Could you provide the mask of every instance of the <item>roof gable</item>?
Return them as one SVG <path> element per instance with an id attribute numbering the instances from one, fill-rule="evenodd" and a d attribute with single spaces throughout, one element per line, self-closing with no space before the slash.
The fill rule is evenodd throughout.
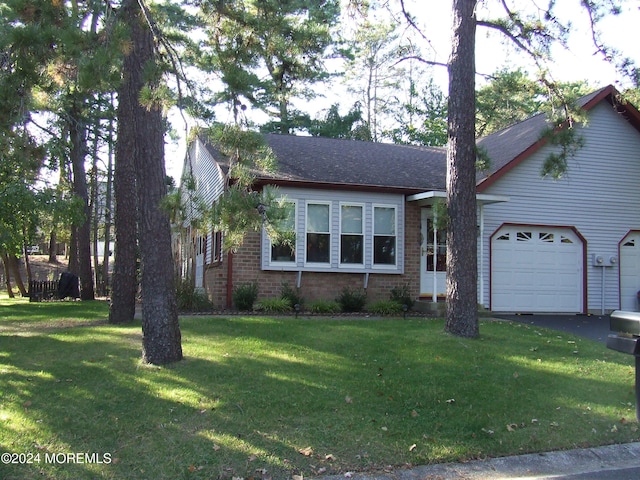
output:
<path id="1" fill-rule="evenodd" d="M 549 141 L 541 136 L 548 125 L 545 114 L 539 114 L 478 140 L 477 146 L 486 150 L 492 162 L 491 168 L 489 172 L 478 176 L 477 183 L 478 191 L 483 192 L 496 181 L 545 145 Z M 580 98 L 577 103 L 587 112 L 603 102 L 607 102 L 615 111 L 623 116 L 634 128 L 640 132 L 640 113 L 632 104 L 622 101 L 619 93 L 613 86 L 609 85 Z"/>

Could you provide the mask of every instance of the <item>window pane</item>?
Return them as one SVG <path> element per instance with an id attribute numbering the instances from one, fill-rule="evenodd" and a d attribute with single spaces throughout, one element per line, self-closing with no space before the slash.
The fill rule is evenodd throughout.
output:
<path id="1" fill-rule="evenodd" d="M 307 233 L 307 262 L 324 263 L 329 263 L 330 234 Z"/>
<path id="2" fill-rule="evenodd" d="M 363 210 L 361 206 L 353 206 L 343 205 L 341 208 L 341 231 L 343 234 L 348 233 L 353 233 L 362 234 L 362 210 Z"/>
<path id="3" fill-rule="evenodd" d="M 395 265 L 395 236 L 374 236 L 374 264 Z"/>
<path id="4" fill-rule="evenodd" d="M 329 205 L 313 204 L 309 204 L 307 212 L 307 231 L 315 233 L 329 233 Z"/>
<path id="5" fill-rule="evenodd" d="M 374 207 L 374 235 L 395 235 L 395 208 L 391 207 Z"/>
<path id="6" fill-rule="evenodd" d="M 295 250 L 292 246 L 285 244 L 281 244 L 279 245 L 272 245 L 271 254 L 271 261 L 278 262 L 295 262 Z"/>
<path id="7" fill-rule="evenodd" d="M 341 235 L 341 263 L 346 264 L 363 264 L 363 239 L 362 235 Z"/>
<path id="8" fill-rule="evenodd" d="M 278 230 L 280 230 L 283 236 L 283 241 L 278 244 L 272 243 L 271 252 L 271 261 L 282 262 L 295 262 L 295 203 L 291 202 L 288 202 L 283 205 L 284 210 L 284 218 L 278 219 L 277 224 Z"/>

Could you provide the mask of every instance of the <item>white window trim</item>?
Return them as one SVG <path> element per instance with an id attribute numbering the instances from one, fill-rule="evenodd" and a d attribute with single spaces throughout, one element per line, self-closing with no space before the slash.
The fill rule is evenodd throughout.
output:
<path id="1" fill-rule="evenodd" d="M 304 233 L 304 263 L 305 267 L 332 269 L 332 254 L 334 238 L 334 233 L 332 230 L 332 206 L 333 202 L 329 201 L 308 200 L 305 202 Z M 307 241 L 308 236 L 309 208 L 310 205 L 327 205 L 329 212 L 329 216 L 328 220 L 329 226 L 329 231 L 324 233 L 329 235 L 329 257 L 328 262 L 311 262 L 307 261 L 307 250 L 308 246 Z M 322 233 L 320 232 L 312 232 L 315 233 Z"/>
<path id="2" fill-rule="evenodd" d="M 373 270 L 391 270 L 395 271 L 399 268 L 398 265 L 399 236 L 398 223 L 398 214 L 399 210 L 398 205 L 394 204 L 374 203 L 372 206 L 371 216 L 372 214 L 372 228 L 371 235 L 372 241 L 371 264 Z M 395 247 L 394 264 L 379 264 L 375 263 L 375 240 L 376 236 L 375 231 L 375 208 L 390 208 L 394 210 L 394 227 Z"/>
<path id="3" fill-rule="evenodd" d="M 366 247 L 367 243 L 366 234 L 366 222 L 365 222 L 367 211 L 365 203 L 351 202 L 339 202 L 338 243 L 338 250 L 339 254 L 338 259 L 338 267 L 342 269 L 364 269 L 366 263 L 368 251 Z M 361 229 L 362 245 L 363 252 L 362 257 L 362 263 L 343 263 L 342 260 L 342 206 L 353 207 L 360 207 L 362 210 Z M 373 265 L 373 258 L 371 262 Z"/>

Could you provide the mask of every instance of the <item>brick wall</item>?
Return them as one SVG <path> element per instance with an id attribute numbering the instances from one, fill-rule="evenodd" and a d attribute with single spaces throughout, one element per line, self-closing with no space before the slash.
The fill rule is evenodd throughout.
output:
<path id="1" fill-rule="evenodd" d="M 417 299 L 419 295 L 420 271 L 420 208 L 413 204 L 406 204 L 405 213 L 405 271 L 404 275 L 370 273 L 368 283 L 367 294 L 368 302 L 388 299 L 392 288 L 408 285 L 413 298 Z M 297 286 L 298 272 L 264 271 L 260 269 L 260 249 L 261 237 L 259 233 L 251 233 L 246 236 L 242 245 L 232 257 L 233 276 L 233 287 L 248 282 L 258 281 L 259 293 L 258 299 L 277 297 L 281 296 L 282 284 L 286 282 L 292 287 Z M 353 290 L 364 288 L 365 273 L 306 272 L 302 272 L 300 289 L 300 293 L 307 302 L 320 299 L 333 300 L 347 287 Z M 221 264 L 209 266 L 205 272 L 205 287 L 216 308 L 227 308 L 227 277 L 229 257 L 226 253 Z"/>

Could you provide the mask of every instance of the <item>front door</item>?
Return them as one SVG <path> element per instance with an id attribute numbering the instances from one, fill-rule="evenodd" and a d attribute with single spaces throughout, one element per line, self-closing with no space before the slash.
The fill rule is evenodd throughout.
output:
<path id="1" fill-rule="evenodd" d="M 437 301 L 438 297 L 444 297 L 446 294 L 446 230 L 439 226 L 437 215 L 437 208 L 423 208 L 421 212 L 421 225 L 422 239 L 421 248 L 421 275 L 420 288 L 421 298 L 428 300 Z"/>

